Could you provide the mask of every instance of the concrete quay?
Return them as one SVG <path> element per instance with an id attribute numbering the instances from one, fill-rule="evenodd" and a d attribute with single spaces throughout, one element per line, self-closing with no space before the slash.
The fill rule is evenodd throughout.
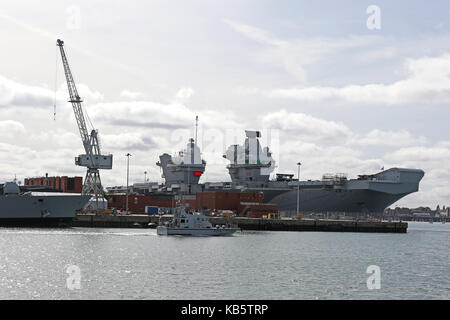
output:
<path id="1" fill-rule="evenodd" d="M 213 225 L 231 225 L 236 226 L 242 230 L 292 231 L 353 232 L 395 233 L 407 233 L 408 224 L 405 222 L 397 222 L 357 220 L 306 219 L 270 219 L 239 217 L 210 217 L 210 220 Z M 76 227 L 121 228 L 144 228 L 148 227 L 149 223 L 158 224 L 159 220 L 159 216 L 155 215 L 104 215 L 84 214 L 75 216 L 72 226 Z M 165 215 L 161 217 L 161 221 L 165 222 L 171 219 L 172 215 Z"/>

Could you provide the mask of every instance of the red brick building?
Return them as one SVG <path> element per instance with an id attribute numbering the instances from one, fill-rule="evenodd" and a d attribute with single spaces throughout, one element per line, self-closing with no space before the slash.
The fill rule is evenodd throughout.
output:
<path id="1" fill-rule="evenodd" d="M 225 191 L 207 191 L 205 192 L 200 192 L 195 195 L 185 196 L 183 202 L 187 203 L 189 207 L 195 210 L 209 210 L 213 211 L 226 210 L 231 210 L 240 215 L 255 217 L 260 217 L 264 215 L 278 213 L 278 207 L 275 205 L 263 203 L 263 193 L 245 193 Z M 176 206 L 177 200 L 172 196 L 130 194 L 128 200 L 128 208 L 130 213 L 145 213 L 145 206 L 156 206 L 164 208 L 172 208 Z M 115 208 L 124 211 L 126 208 L 126 194 L 114 194 L 107 196 L 108 208 Z"/>
<path id="2" fill-rule="evenodd" d="M 81 193 L 82 189 L 82 177 L 74 177 L 62 176 L 50 177 L 47 176 L 43 177 L 25 178 L 24 181 L 24 186 L 44 186 L 48 187 L 57 191 L 69 193 Z"/>

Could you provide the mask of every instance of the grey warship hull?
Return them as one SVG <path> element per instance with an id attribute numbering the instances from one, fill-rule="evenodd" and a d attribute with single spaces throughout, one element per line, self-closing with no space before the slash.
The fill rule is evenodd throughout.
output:
<path id="1" fill-rule="evenodd" d="M 306 181 L 286 183 L 273 181 L 269 181 L 266 188 L 250 188 L 246 190 L 262 191 L 264 195 L 264 202 L 269 203 L 276 204 L 280 211 L 291 212 L 295 212 L 297 208 L 297 197 L 298 199 L 300 212 L 337 212 L 358 213 L 362 212 L 373 213 L 380 213 L 395 202 L 411 193 L 418 191 L 420 181 L 424 175 L 423 170 L 395 168 L 393 168 L 374 175 L 366 176 L 360 179 L 325 181 Z"/>
<path id="2" fill-rule="evenodd" d="M 26 192 L 21 194 L 4 195 L 0 196 L 0 226 L 5 226 L 9 227 L 16 226 L 20 227 L 37 226 L 65 226 L 70 225 L 75 215 L 76 211 L 82 209 L 88 202 L 91 197 L 90 195 L 71 194 L 65 193 Z"/>

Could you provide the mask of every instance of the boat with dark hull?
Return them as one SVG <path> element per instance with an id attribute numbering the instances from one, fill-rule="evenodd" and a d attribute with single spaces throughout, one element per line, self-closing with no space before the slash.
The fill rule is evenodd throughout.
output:
<path id="1" fill-rule="evenodd" d="M 92 195 L 85 195 L 55 192 L 41 192 L 29 191 L 21 192 L 19 186 L 14 182 L 8 182 L 0 186 L 0 226 L 7 227 L 61 227 L 70 226 L 77 210 L 81 210 L 88 202 Z"/>

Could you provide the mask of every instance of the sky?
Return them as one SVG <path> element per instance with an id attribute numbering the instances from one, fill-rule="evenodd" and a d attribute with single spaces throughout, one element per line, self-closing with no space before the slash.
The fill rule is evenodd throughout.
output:
<path id="1" fill-rule="evenodd" d="M 262 131 L 262 145 L 269 145 L 277 164 L 274 173 L 297 173 L 296 162 L 302 162 L 300 179 L 320 179 L 324 173 L 345 173 L 351 179 L 360 174 L 372 174 L 391 167 L 416 168 L 426 171 L 418 192 L 404 197 L 392 206 L 450 206 L 450 132 L 449 128 L 450 76 L 450 3 L 446 1 L 271 1 L 267 0 L 177 1 L 37 1 L 5 0 L 0 8 L 0 182 L 46 175 L 84 176 L 86 169 L 74 165 L 74 157 L 84 152 L 68 93 L 56 40 L 62 39 L 77 86 L 84 101 L 85 113 L 99 133 L 102 152 L 114 154 L 113 169 L 100 172 L 104 186 L 126 185 L 126 154 L 130 152 L 130 182 L 162 181 L 160 169 L 155 165 L 161 153 L 176 154 L 195 134 L 195 116 L 199 116 L 198 143 L 208 166 L 200 181 L 230 181 L 223 155 L 229 144 L 243 143 L 246 129 Z"/>

